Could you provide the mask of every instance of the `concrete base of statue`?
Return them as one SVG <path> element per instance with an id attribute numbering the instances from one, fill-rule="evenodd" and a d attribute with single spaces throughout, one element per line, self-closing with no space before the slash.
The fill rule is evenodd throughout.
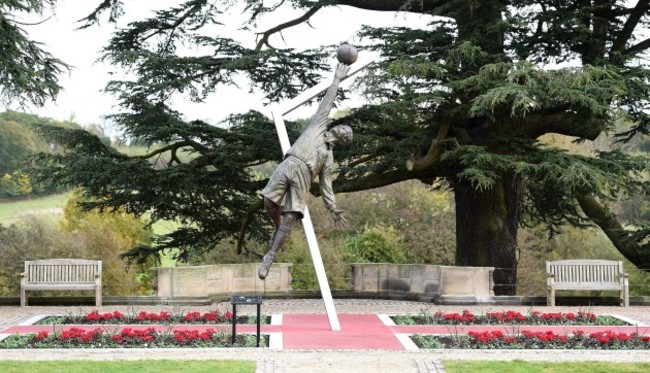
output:
<path id="1" fill-rule="evenodd" d="M 246 264 L 226 264 L 184 267 L 162 267 L 154 268 L 156 272 L 155 295 L 162 297 L 201 297 L 218 294 L 237 294 L 252 293 L 262 295 L 268 292 L 276 293 L 292 291 L 290 271 L 292 264 L 286 263 L 273 263 L 266 280 L 259 280 L 257 273 L 260 263 L 248 263 Z"/>
<path id="2" fill-rule="evenodd" d="M 466 267 L 414 264 L 366 263 L 351 264 L 352 268 L 351 284 L 352 290 L 361 293 L 406 293 L 416 295 L 421 295 L 421 300 L 430 300 L 442 304 L 492 303 L 494 294 L 493 267 Z"/>

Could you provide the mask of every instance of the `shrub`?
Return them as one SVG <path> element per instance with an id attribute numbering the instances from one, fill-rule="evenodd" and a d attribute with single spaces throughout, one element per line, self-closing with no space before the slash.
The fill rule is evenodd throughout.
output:
<path id="1" fill-rule="evenodd" d="M 401 263 L 405 260 L 404 250 L 401 244 L 402 238 L 393 226 L 386 226 L 380 224 L 373 227 L 365 227 L 362 233 L 351 237 L 347 240 L 345 245 L 353 259 L 358 262 L 381 263 Z"/>

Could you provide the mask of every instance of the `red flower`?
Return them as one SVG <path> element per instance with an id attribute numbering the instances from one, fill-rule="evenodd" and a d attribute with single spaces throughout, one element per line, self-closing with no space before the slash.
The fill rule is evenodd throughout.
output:
<path id="1" fill-rule="evenodd" d="M 208 322 L 217 322 L 219 318 L 218 319 L 218 314 L 212 313 L 205 313 L 204 316 L 205 321 Z"/>
<path id="2" fill-rule="evenodd" d="M 197 321 L 201 320 L 201 314 L 198 312 L 191 312 L 189 313 L 188 313 L 183 316 L 183 320 L 190 322 Z"/>

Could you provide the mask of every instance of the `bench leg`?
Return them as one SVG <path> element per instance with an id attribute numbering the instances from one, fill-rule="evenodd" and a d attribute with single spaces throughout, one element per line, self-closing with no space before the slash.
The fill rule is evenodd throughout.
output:
<path id="1" fill-rule="evenodd" d="M 555 289 L 552 287 L 548 287 L 547 290 L 547 306 L 555 306 Z"/>
<path id="2" fill-rule="evenodd" d="M 20 305 L 21 307 L 25 307 L 27 304 L 27 292 L 22 287 L 21 289 L 21 301 Z"/>
<path id="3" fill-rule="evenodd" d="M 97 289 L 96 292 L 96 306 L 98 307 L 102 306 L 102 294 L 101 289 Z"/>

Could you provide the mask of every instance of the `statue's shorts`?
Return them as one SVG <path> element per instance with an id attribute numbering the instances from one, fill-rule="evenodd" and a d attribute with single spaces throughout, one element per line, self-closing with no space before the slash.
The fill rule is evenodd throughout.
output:
<path id="1" fill-rule="evenodd" d="M 302 161 L 294 156 L 289 156 L 281 162 L 273 173 L 266 186 L 261 193 L 265 197 L 282 207 L 283 212 L 295 212 L 299 213 L 302 219 L 304 209 L 306 202 L 306 196 L 312 181 L 312 175 L 308 166 Z"/>

